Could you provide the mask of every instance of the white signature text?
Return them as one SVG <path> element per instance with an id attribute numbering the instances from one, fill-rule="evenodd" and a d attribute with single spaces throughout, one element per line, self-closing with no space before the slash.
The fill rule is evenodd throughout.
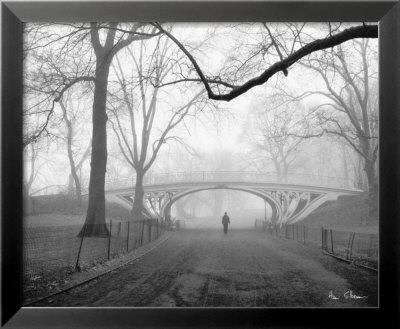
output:
<path id="1" fill-rule="evenodd" d="M 342 298 L 342 297 L 346 299 L 364 299 L 369 298 L 366 296 L 362 296 L 356 295 L 352 290 L 346 291 L 341 297 L 340 295 L 336 296 L 335 295 L 331 289 L 328 294 L 328 298 L 334 300 L 338 300 Z"/>

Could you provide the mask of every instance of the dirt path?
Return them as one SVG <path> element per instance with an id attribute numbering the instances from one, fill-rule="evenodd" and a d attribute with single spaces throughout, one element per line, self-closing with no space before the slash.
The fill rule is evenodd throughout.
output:
<path id="1" fill-rule="evenodd" d="M 121 307 L 126 306 L 175 307 L 304 307 L 354 307 L 377 306 L 378 284 L 378 277 L 375 273 L 346 264 L 322 254 L 318 249 L 307 247 L 295 242 L 272 237 L 265 233 L 253 230 L 231 230 L 226 237 L 221 231 L 209 230 L 184 230 L 174 235 L 158 248 L 132 264 L 115 271 L 90 283 L 34 306 L 110 306 Z M 365 296 L 368 298 L 345 298 L 344 294 L 351 291 L 353 296 Z M 339 299 L 333 300 L 328 297 L 330 291 Z"/>

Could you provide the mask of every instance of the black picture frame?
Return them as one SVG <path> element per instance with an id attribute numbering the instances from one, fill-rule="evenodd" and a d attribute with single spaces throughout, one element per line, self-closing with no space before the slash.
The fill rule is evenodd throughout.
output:
<path id="1" fill-rule="evenodd" d="M 400 61 L 399 53 L 400 25 L 400 7 L 396 0 L 320 1 L 295 0 L 289 1 L 258 0 L 248 1 L 192 1 L 188 0 L 174 1 L 128 1 L 36 2 L 2 1 L 2 55 L 1 176 L 2 214 L 1 223 L 2 273 L 1 320 L 4 327 L 38 328 L 51 327 L 64 328 L 81 327 L 208 327 L 297 327 L 351 327 L 360 328 L 384 326 L 388 328 L 399 326 L 400 267 L 399 262 L 399 215 L 400 195 L 399 191 L 400 153 Z M 23 22 L 46 21 L 136 21 L 210 22 L 243 21 L 379 21 L 380 67 L 380 154 L 379 158 L 380 246 L 380 283 L 379 308 L 368 309 L 333 309 L 233 308 L 22 308 L 22 218 L 23 214 L 22 189 L 22 28 Z"/>

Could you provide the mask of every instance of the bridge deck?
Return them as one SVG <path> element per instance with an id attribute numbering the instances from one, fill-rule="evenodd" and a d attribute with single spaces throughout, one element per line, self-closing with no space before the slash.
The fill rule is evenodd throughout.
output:
<path id="1" fill-rule="evenodd" d="M 198 186 L 214 184 L 239 185 L 248 186 L 252 184 L 260 184 L 264 186 L 268 185 L 273 186 L 299 187 L 316 188 L 330 188 L 351 191 L 360 191 L 355 188 L 355 182 L 338 177 L 324 176 L 309 174 L 301 174 L 297 173 L 288 175 L 284 177 L 279 177 L 274 173 L 265 172 L 267 173 L 243 171 L 238 172 L 224 171 L 211 172 L 205 171 L 197 172 L 180 172 L 150 175 L 144 177 L 144 185 L 148 188 L 153 188 L 171 186 L 180 186 L 185 185 Z M 114 181 L 107 181 L 106 186 L 107 190 L 133 189 L 135 185 L 135 177 L 131 180 L 126 180 L 118 182 Z"/>
<path id="2" fill-rule="evenodd" d="M 273 189 L 288 189 L 296 191 L 304 191 L 308 192 L 312 191 L 319 192 L 342 192 L 348 194 L 358 194 L 362 192 L 361 190 L 347 188 L 323 186 L 302 184 L 276 183 L 267 182 L 225 181 L 190 181 L 186 182 L 169 182 L 153 184 L 146 184 L 143 186 L 145 191 L 161 191 L 173 189 L 188 188 L 206 188 L 210 187 L 223 189 L 226 188 L 248 188 Z M 106 193 L 134 192 L 135 185 L 116 188 L 110 188 L 106 190 Z"/>

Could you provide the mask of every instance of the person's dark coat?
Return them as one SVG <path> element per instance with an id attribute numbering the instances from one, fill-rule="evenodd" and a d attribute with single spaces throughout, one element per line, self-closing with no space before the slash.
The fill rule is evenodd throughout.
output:
<path id="1" fill-rule="evenodd" d="M 222 223 L 224 226 L 229 224 L 230 223 L 230 219 L 228 215 L 226 213 L 222 218 Z"/>
<path id="2" fill-rule="evenodd" d="M 228 229 L 228 225 L 230 222 L 229 216 L 225 213 L 222 219 L 223 228 L 224 232 L 224 234 L 227 234 Z"/>

